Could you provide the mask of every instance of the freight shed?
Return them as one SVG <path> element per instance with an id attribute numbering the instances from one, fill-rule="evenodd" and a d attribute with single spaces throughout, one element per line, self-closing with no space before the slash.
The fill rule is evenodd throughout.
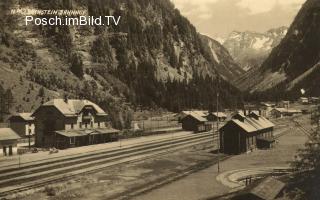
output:
<path id="1" fill-rule="evenodd" d="M 238 114 L 234 115 L 231 120 L 226 123 L 220 130 L 220 141 L 221 151 L 228 154 L 239 154 L 248 152 L 253 150 L 257 148 L 262 148 L 260 149 L 268 148 L 272 147 L 275 141 L 273 135 L 274 124 L 265 118 L 258 115 L 254 113 L 251 113 L 247 116 L 238 113 Z"/>
<path id="2" fill-rule="evenodd" d="M 197 114 L 192 112 L 193 113 L 188 114 L 188 115 L 181 119 L 182 127 L 184 130 L 196 132 L 204 132 L 212 130 L 212 124 L 205 118 Z"/>

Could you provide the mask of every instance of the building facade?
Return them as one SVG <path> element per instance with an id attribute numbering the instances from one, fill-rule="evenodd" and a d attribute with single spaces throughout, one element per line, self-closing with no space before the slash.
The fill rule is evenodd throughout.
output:
<path id="1" fill-rule="evenodd" d="M 0 147 L 1 151 L 0 152 L 0 156 L 11 156 L 17 153 L 17 144 L 20 137 L 16 132 L 9 128 L 0 128 Z"/>
<path id="2" fill-rule="evenodd" d="M 108 115 L 97 105 L 87 100 L 72 100 L 54 99 L 40 106 L 32 115 L 35 119 L 35 131 L 36 135 L 35 140 L 35 145 L 38 147 L 54 147 L 62 149 L 71 147 L 75 147 L 96 144 L 108 142 L 114 140 L 119 131 L 114 129 L 111 127 Z"/>
<path id="3" fill-rule="evenodd" d="M 19 113 L 14 115 L 13 115 L 8 119 L 10 128 L 16 132 L 19 136 L 23 138 L 26 137 L 34 136 L 35 132 L 35 128 L 34 119 L 35 118 L 31 117 L 32 113 Z"/>
<path id="4" fill-rule="evenodd" d="M 252 113 L 247 116 L 241 114 L 237 114 L 233 116 L 231 120 L 226 123 L 223 127 L 219 129 L 220 139 L 220 148 L 222 152 L 229 154 L 239 154 L 249 152 L 257 148 L 270 148 L 275 141 L 273 135 L 274 124 L 265 118 L 258 115 L 254 113 Z"/>
<path id="5" fill-rule="evenodd" d="M 227 118 L 227 117 L 226 113 L 222 112 L 211 112 L 213 113 L 209 113 L 206 118 L 209 120 L 207 121 L 216 121 L 214 122 L 218 121 L 222 122 L 226 120 Z"/>
<path id="6" fill-rule="evenodd" d="M 201 116 L 196 113 L 190 113 L 190 114 L 181 119 L 182 127 L 184 130 L 188 131 L 192 131 L 197 133 L 200 132 L 204 132 L 212 130 L 212 123 L 208 122 L 209 121 L 205 118 Z"/>

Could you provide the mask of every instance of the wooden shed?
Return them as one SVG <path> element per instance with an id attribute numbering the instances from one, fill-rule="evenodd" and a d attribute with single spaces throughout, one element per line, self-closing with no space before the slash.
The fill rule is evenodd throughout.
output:
<path id="1" fill-rule="evenodd" d="M 201 116 L 196 113 L 190 113 L 190 114 L 181 119 L 182 127 L 184 130 L 196 132 L 204 132 L 212 130 L 212 124 L 208 122 L 209 121 L 205 118 Z"/>
<path id="2" fill-rule="evenodd" d="M 226 123 L 219 131 L 220 135 L 220 143 L 221 151 L 228 154 L 239 154 L 248 152 L 253 150 L 257 148 L 264 148 L 267 146 L 271 147 L 275 140 L 274 139 L 273 134 L 274 124 L 265 118 L 258 115 L 252 112 L 249 116 L 245 116 L 239 113 L 234 115 L 231 120 Z M 260 145 L 262 139 L 264 143 L 265 142 L 269 142 L 269 145 Z"/>
<path id="3" fill-rule="evenodd" d="M 281 193 L 285 187 L 285 183 L 282 182 L 276 179 L 271 177 L 267 177 L 250 185 L 238 194 L 231 198 L 233 200 L 273 200 L 277 198 Z"/>

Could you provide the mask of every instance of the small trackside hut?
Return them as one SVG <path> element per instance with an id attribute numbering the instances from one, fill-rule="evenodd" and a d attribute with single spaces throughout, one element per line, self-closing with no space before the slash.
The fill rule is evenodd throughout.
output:
<path id="1" fill-rule="evenodd" d="M 0 146 L 1 150 L 0 152 L 0 156 L 11 156 L 17 153 L 17 145 L 18 141 L 20 138 L 20 136 L 10 128 L 0 128 Z"/>
<path id="2" fill-rule="evenodd" d="M 208 122 L 208 120 L 197 113 L 193 112 L 192 112 L 188 114 L 188 115 L 181 119 L 182 127 L 184 130 L 188 131 L 192 131 L 196 133 L 202 132 L 206 132 L 212 130 L 212 123 Z"/>
<path id="3" fill-rule="evenodd" d="M 221 151 L 227 154 L 239 154 L 249 152 L 257 148 L 264 149 L 272 147 L 275 141 L 273 134 L 274 124 L 265 118 L 258 115 L 254 113 L 251 113 L 247 116 L 239 113 L 234 115 L 230 121 L 229 121 L 219 130 L 220 134 L 220 143 Z"/>
<path id="4" fill-rule="evenodd" d="M 104 111 L 97 105 L 87 100 L 54 99 L 40 106 L 33 114 L 35 118 L 35 143 L 37 147 L 46 147 L 44 148 L 53 147 L 63 149 L 71 147 L 76 147 L 96 144 L 114 141 L 117 140 L 119 131 L 111 127 L 109 118 L 107 113 Z"/>

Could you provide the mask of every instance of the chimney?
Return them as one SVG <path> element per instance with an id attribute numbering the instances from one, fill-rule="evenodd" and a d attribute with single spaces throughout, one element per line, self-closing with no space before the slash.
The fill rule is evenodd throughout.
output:
<path id="1" fill-rule="evenodd" d="M 65 94 L 64 97 L 64 101 L 67 105 L 68 101 L 68 95 Z"/>

